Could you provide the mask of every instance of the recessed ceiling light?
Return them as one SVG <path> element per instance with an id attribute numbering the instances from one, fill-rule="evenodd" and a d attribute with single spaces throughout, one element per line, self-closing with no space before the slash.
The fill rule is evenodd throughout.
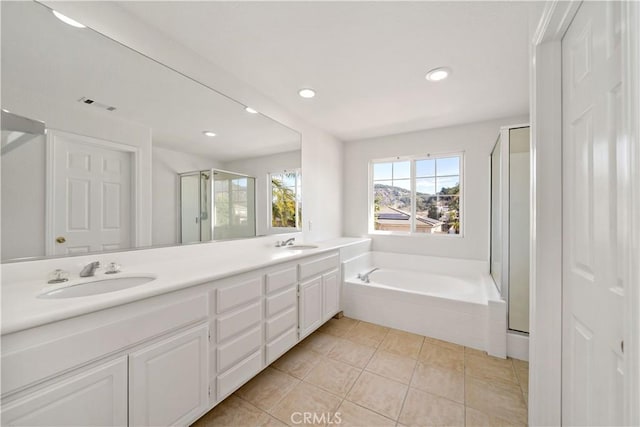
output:
<path id="1" fill-rule="evenodd" d="M 440 67 L 429 71 L 426 75 L 425 78 L 430 81 L 440 81 L 445 79 L 451 74 L 451 70 L 448 68 L 444 67 Z"/>
<path id="2" fill-rule="evenodd" d="M 217 134 L 212 131 L 203 131 L 203 134 L 206 136 L 211 137 L 215 137 L 216 135 Z"/>
<path id="3" fill-rule="evenodd" d="M 258 111 L 248 106 L 246 108 L 245 106 L 245 111 L 251 114 L 257 114 L 258 112 Z"/>
<path id="4" fill-rule="evenodd" d="M 74 27 L 79 28 L 86 28 L 86 26 L 54 10 L 52 12 L 58 19 L 67 24 Z"/>
<path id="5" fill-rule="evenodd" d="M 304 88 L 299 90 L 299 96 L 303 97 L 304 98 L 312 98 L 314 97 L 316 93 L 313 89 L 308 88 Z"/>

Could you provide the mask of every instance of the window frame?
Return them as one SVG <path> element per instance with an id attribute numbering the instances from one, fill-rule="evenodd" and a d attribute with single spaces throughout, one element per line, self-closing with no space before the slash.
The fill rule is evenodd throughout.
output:
<path id="1" fill-rule="evenodd" d="M 368 166 L 368 235 L 384 235 L 431 238 L 464 238 L 466 226 L 465 204 L 464 200 L 465 196 L 464 181 L 465 155 L 465 151 L 454 151 L 450 152 L 443 152 L 412 155 L 397 156 L 382 158 L 370 159 Z M 459 212 L 460 232 L 457 234 L 445 234 L 421 233 L 416 231 L 416 161 L 425 160 L 432 160 L 450 157 L 459 157 L 460 161 L 459 172 L 459 184 L 460 188 L 459 203 Z M 411 206 L 410 215 L 411 213 L 410 227 L 410 231 L 397 231 L 375 230 L 375 215 L 374 211 L 375 201 L 374 165 L 380 163 L 402 162 L 400 161 L 410 161 Z M 435 174 L 436 183 L 438 177 Z M 435 172 L 437 175 L 437 168 Z"/>
<path id="2" fill-rule="evenodd" d="M 301 168 L 296 168 L 292 169 L 286 169 L 270 172 L 267 173 L 267 190 L 268 212 L 268 225 L 267 229 L 270 234 L 276 234 L 298 232 L 302 231 L 301 217 L 298 213 L 301 209 L 302 200 L 301 191 L 301 177 L 302 173 Z M 296 204 L 295 208 L 296 212 L 296 227 L 273 227 L 273 194 L 272 175 L 280 175 L 293 172 L 296 174 L 295 193 Z M 300 195 L 298 190 L 300 187 Z"/>

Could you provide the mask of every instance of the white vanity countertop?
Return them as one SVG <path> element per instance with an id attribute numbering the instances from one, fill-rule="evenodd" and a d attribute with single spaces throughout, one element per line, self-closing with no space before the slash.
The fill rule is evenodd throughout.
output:
<path id="1" fill-rule="evenodd" d="M 369 239 L 357 238 L 340 238 L 322 242 L 312 242 L 318 249 L 295 250 L 273 247 L 273 244 L 246 245 L 222 242 L 208 245 L 192 245 L 172 248 L 150 249 L 147 255 L 137 251 L 106 255 L 102 254 L 80 258 L 84 263 L 87 259 L 106 260 L 115 258 L 122 264 L 122 276 L 147 274 L 157 276 L 155 280 L 139 286 L 103 294 L 71 298 L 45 299 L 36 297 L 45 289 L 53 286 L 48 284 L 46 273 L 37 279 L 15 280 L 17 269 L 29 269 L 31 264 L 37 263 L 45 264 L 52 271 L 51 267 L 74 258 L 53 259 L 4 265 L 2 275 L 2 313 L 1 335 L 7 334 L 143 299 L 284 262 L 290 261 L 353 245 L 368 243 Z M 100 269 L 92 279 L 110 278 L 115 276 L 106 275 Z M 70 278 L 70 282 L 79 279 L 75 271 Z M 137 258 L 136 262 L 126 263 L 129 258 Z M 5 274 L 5 269 L 13 270 Z"/>

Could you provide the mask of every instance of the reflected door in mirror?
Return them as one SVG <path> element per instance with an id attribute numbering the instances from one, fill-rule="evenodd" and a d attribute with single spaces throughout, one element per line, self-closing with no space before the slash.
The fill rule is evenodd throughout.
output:
<path id="1" fill-rule="evenodd" d="M 132 230 L 134 226 L 132 218 L 132 156 L 130 151 L 120 149 L 118 144 L 66 133 L 53 131 L 48 134 L 51 141 L 53 161 L 52 173 L 53 179 L 49 184 L 49 196 L 51 209 L 49 217 L 54 228 L 48 231 L 49 254 L 55 255 L 74 254 L 110 250 L 124 249 L 132 246 Z"/>

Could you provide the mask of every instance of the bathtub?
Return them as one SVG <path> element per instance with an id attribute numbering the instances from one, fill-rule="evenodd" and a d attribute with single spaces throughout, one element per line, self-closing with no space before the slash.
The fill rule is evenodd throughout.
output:
<path id="1" fill-rule="evenodd" d="M 447 341 L 485 351 L 497 357 L 506 357 L 506 304 L 501 298 L 488 272 L 488 262 L 379 252 L 369 252 L 343 262 L 342 308 L 346 316 Z M 369 284 L 358 278 L 357 274 L 369 271 L 374 268 L 378 269 L 369 274 Z"/>

